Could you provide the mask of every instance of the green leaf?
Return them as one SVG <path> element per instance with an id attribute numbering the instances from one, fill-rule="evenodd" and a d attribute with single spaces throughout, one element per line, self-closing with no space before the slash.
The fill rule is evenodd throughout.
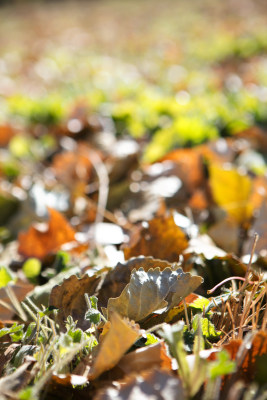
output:
<path id="1" fill-rule="evenodd" d="M 40 273 L 41 269 L 41 261 L 36 258 L 30 258 L 26 261 L 25 261 L 22 267 L 22 269 L 25 275 L 28 279 L 36 278 Z"/>
<path id="2" fill-rule="evenodd" d="M 82 339 L 84 334 L 82 330 L 78 328 L 74 331 L 70 330 L 69 332 L 68 330 L 68 334 L 72 339 L 74 343 L 80 343 Z"/>
<path id="3" fill-rule="evenodd" d="M 154 335 L 150 333 L 147 333 L 146 335 L 147 339 L 145 343 L 145 346 L 148 346 L 155 343 L 159 342 L 159 339 Z"/>
<path id="4" fill-rule="evenodd" d="M 10 268 L 4 267 L 0 267 L 0 288 L 5 287 L 7 286 L 9 282 L 14 281 L 14 279 L 13 275 L 9 269 Z"/>
<path id="5" fill-rule="evenodd" d="M 95 296 L 91 296 L 89 297 L 91 305 L 91 306 L 93 309 L 97 310 L 97 308 L 98 298 Z"/>
<path id="6" fill-rule="evenodd" d="M 23 330 L 24 326 L 23 324 L 21 325 L 17 325 L 17 323 L 15 323 L 11 326 L 13 327 L 7 328 L 2 328 L 0 331 L 0 338 L 4 336 L 5 335 L 10 334 L 17 333 L 21 331 L 22 331 L 23 334 Z"/>
<path id="7" fill-rule="evenodd" d="M 98 324 L 101 320 L 101 315 L 99 311 L 93 308 L 89 310 L 85 313 L 85 319 L 90 321 L 90 322 L 94 324 Z"/>
<path id="8" fill-rule="evenodd" d="M 212 380 L 216 379 L 217 377 L 221 376 L 235 372 L 236 368 L 236 364 L 234 361 L 230 360 L 230 357 L 229 353 L 225 350 L 224 350 L 217 353 L 218 355 L 217 360 L 211 363 L 210 362 L 209 373 Z"/>
<path id="9" fill-rule="evenodd" d="M 13 333 L 10 334 L 10 335 L 12 342 L 17 342 L 21 341 L 24 335 L 24 334 L 23 330 L 20 330 L 20 331 Z"/>
<path id="10" fill-rule="evenodd" d="M 52 314 L 54 314 L 52 313 L 56 310 L 58 310 L 58 308 L 53 306 L 50 306 L 48 307 L 44 310 L 43 311 L 39 311 L 38 313 L 40 316 L 41 317 L 48 316 Z"/>
<path id="11" fill-rule="evenodd" d="M 197 333 L 198 329 L 199 322 L 200 320 L 201 327 L 201 331 L 204 337 L 208 338 L 206 339 L 211 339 L 220 337 L 221 333 L 220 331 L 216 331 L 215 326 L 207 319 L 209 318 L 199 318 L 199 314 L 198 314 L 194 316 L 192 323 L 192 328 L 195 333 Z"/>
<path id="12" fill-rule="evenodd" d="M 13 360 L 13 363 L 14 367 L 18 368 L 22 363 L 23 365 L 24 360 L 27 355 L 33 355 L 35 351 L 37 348 L 37 346 L 29 345 L 23 345 L 16 354 Z"/>
<path id="13" fill-rule="evenodd" d="M 33 394 L 34 388 L 32 387 L 28 387 L 20 392 L 19 391 L 18 398 L 20 400 L 37 400 L 37 396 Z"/>
<path id="14" fill-rule="evenodd" d="M 202 311 L 208 306 L 210 302 L 207 298 L 199 296 L 198 298 L 191 303 L 189 305 L 190 308 L 196 309 L 200 309 Z"/>

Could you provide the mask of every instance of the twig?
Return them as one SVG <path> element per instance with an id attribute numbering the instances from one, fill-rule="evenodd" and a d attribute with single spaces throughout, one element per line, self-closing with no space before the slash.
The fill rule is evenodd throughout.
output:
<path id="1" fill-rule="evenodd" d="M 186 302 L 184 298 L 183 300 L 184 308 L 186 322 L 188 329 L 189 330 L 190 330 L 190 326 L 189 319 L 188 315 Z"/>
<path id="2" fill-rule="evenodd" d="M 107 202 L 109 189 L 109 179 L 107 170 L 105 165 L 102 161 L 97 152 L 93 151 L 94 150 L 89 150 L 89 154 L 90 160 L 96 172 L 99 182 L 99 192 L 97 210 L 97 214 L 95 220 L 95 224 L 99 223 L 103 221 L 103 216 L 101 211 L 106 209 Z"/>
<path id="3" fill-rule="evenodd" d="M 207 290 L 207 294 L 211 294 L 212 293 L 225 283 L 231 280 L 241 280 L 245 282 L 246 282 L 246 278 L 238 276 L 234 276 L 227 278 L 222 281 L 212 288 L 213 289 Z M 257 281 L 248 281 L 249 284 L 253 284 L 259 282 Z"/>
<path id="4" fill-rule="evenodd" d="M 245 280 L 243 284 L 240 289 L 240 293 L 244 290 L 246 286 L 249 281 L 248 282 L 249 275 L 251 271 L 251 267 L 256 246 L 259 236 L 256 232 L 254 235 L 254 239 L 249 262 L 245 276 Z"/>
<path id="5" fill-rule="evenodd" d="M 13 290 L 10 285 L 7 285 L 5 288 L 6 293 L 10 300 L 12 304 L 16 311 L 16 312 L 19 316 L 24 322 L 27 321 L 27 317 L 24 311 Z"/>

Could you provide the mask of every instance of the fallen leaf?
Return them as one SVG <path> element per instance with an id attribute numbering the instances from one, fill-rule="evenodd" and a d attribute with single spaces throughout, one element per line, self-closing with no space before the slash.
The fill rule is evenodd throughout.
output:
<path id="1" fill-rule="evenodd" d="M 194 149 L 177 149 L 172 151 L 163 157 L 160 161 L 170 161 L 175 162 L 177 168 L 179 168 L 178 176 L 189 191 L 192 192 L 198 187 L 202 186 L 204 179 L 204 168 L 202 160 L 200 154 Z"/>
<path id="2" fill-rule="evenodd" d="M 253 243 L 253 237 L 256 232 L 258 235 L 258 239 L 255 250 L 255 254 L 260 255 L 258 256 L 266 257 L 267 255 L 267 248 L 266 244 L 267 236 L 267 206 L 266 201 L 262 201 L 262 205 L 254 222 L 251 229 L 250 234 L 250 238 L 245 241 L 243 250 L 243 254 L 250 254 L 252 249 Z"/>
<path id="3" fill-rule="evenodd" d="M 256 333 L 251 342 L 244 350 L 245 352 L 245 356 L 238 367 L 236 374 L 237 375 L 236 379 L 243 380 L 248 383 L 252 381 L 255 377 L 257 373 L 258 366 L 258 362 L 261 356 L 267 355 L 267 333 L 263 331 L 260 331 Z M 235 360 L 239 350 L 243 342 L 240 340 L 233 340 L 228 344 L 222 347 L 229 352 L 232 360 Z M 267 377 L 266 368 L 265 370 L 266 379 Z"/>
<path id="4" fill-rule="evenodd" d="M 160 368 L 170 370 L 172 369 L 172 362 L 171 358 L 167 354 L 166 349 L 166 345 L 162 341 L 152 345 L 138 349 L 127 354 L 121 359 L 117 366 L 117 368 L 121 369 L 125 375 L 129 375 L 131 373 L 137 373 L 144 370 L 150 370 L 153 368 Z"/>
<path id="5" fill-rule="evenodd" d="M 167 314 L 164 319 L 165 322 L 170 323 L 170 322 L 173 323 L 177 321 L 179 317 L 181 317 L 184 313 L 185 309 L 184 304 L 184 302 L 180 302 L 178 305 L 169 310 Z M 195 300 L 203 298 L 195 294 L 191 293 L 190 295 L 186 296 L 185 301 L 186 307 L 188 308 L 190 304 L 194 303 Z"/>
<path id="6" fill-rule="evenodd" d="M 203 158 L 209 162 L 227 163 L 233 162 L 236 156 L 238 151 L 237 146 L 235 146 L 235 142 L 233 138 L 222 138 L 222 137 L 214 141 L 211 141 L 201 145 L 195 147 L 194 150 L 198 152 Z"/>
<path id="7" fill-rule="evenodd" d="M 210 178 L 210 184 L 213 197 L 216 203 L 222 208 L 239 224 L 243 223 L 251 218 L 253 210 L 249 200 L 252 189 L 252 183 L 250 179 L 247 175 L 242 175 L 235 169 L 227 169 L 215 164 L 211 164 L 209 168 Z"/>
<path id="8" fill-rule="evenodd" d="M 233 339 L 228 343 L 222 346 L 222 349 L 227 351 L 230 355 L 230 359 L 236 362 L 236 371 L 231 375 L 224 376 L 222 380 L 221 392 L 224 397 L 227 397 L 227 393 L 229 393 L 235 382 L 242 381 L 246 384 L 252 383 L 254 381 L 264 385 L 267 379 L 266 368 L 267 342 L 267 333 L 264 331 L 258 331 L 250 336 L 249 338 L 245 337 L 245 339 Z M 207 359 L 214 362 L 217 358 L 217 352 L 212 352 Z"/>
<path id="9" fill-rule="evenodd" d="M 33 226 L 30 227 L 28 231 L 24 233 L 20 233 L 18 238 L 19 244 L 18 252 L 25 257 L 34 257 L 42 259 L 44 257 L 49 253 L 57 251 L 64 243 L 70 242 L 75 240 L 75 231 L 69 224 L 65 218 L 57 211 L 53 209 L 49 208 L 50 220 L 49 219 L 47 230 L 44 232 L 39 230 Z"/>
<path id="10" fill-rule="evenodd" d="M 0 379 L 0 395 L 4 396 L 8 396 L 8 398 L 17 398 L 16 394 L 21 390 L 29 383 L 32 378 L 32 375 L 30 371 L 31 368 L 36 361 L 33 357 L 27 357 L 24 362 L 24 364 L 19 367 L 11 374 Z"/>
<path id="11" fill-rule="evenodd" d="M 116 400 L 134 400 L 138 399 L 143 400 L 184 400 L 185 396 L 181 381 L 166 370 L 159 369 L 155 369 L 151 371 L 146 371 L 139 375 L 131 377 L 125 380 L 116 382 L 116 388 L 108 388 L 99 392 L 95 399 L 96 400 L 112 400 L 116 398 Z"/>
<path id="12" fill-rule="evenodd" d="M 156 217 L 148 222 L 138 231 L 133 234 L 128 245 L 123 246 L 124 255 L 126 259 L 136 256 L 142 255 L 147 256 L 152 256 L 163 260 L 167 260 L 171 262 L 175 262 L 179 260 L 179 256 L 186 248 L 188 244 L 185 234 L 175 223 L 173 216 L 164 216 Z"/>
<path id="13" fill-rule="evenodd" d="M 191 254 L 193 253 L 198 254 L 202 254 L 204 255 L 206 259 L 212 259 L 215 257 L 222 257 L 226 255 L 225 251 L 217 247 L 209 236 L 205 234 L 201 235 L 198 235 L 198 237 L 190 239 L 188 245 L 187 249 L 184 251 L 184 255 L 187 254 Z"/>
<path id="14" fill-rule="evenodd" d="M 102 342 L 101 342 L 99 351 L 94 361 L 88 377 L 90 381 L 91 380 L 95 379 L 104 372 L 114 367 L 124 355 L 126 351 L 130 348 L 140 335 L 140 331 L 137 325 L 134 325 L 125 319 L 123 319 L 116 313 L 111 313 L 110 320 L 111 324 L 107 334 L 104 337 Z"/>
<path id="15" fill-rule="evenodd" d="M 67 373 L 68 374 L 60 374 L 54 373 L 52 376 L 52 382 L 49 383 L 60 387 L 65 386 L 63 387 L 68 387 L 72 388 L 74 386 L 81 386 L 85 385 L 88 381 L 87 377 L 84 377 L 84 376 Z"/>
<path id="16" fill-rule="evenodd" d="M 14 136 L 15 132 L 15 131 L 12 126 L 5 124 L 7 125 L 0 125 L 0 147 L 6 147 L 12 137 Z"/>
<path id="17" fill-rule="evenodd" d="M 172 264 L 162 260 L 156 259 L 152 257 L 147 257 L 141 256 L 139 257 L 133 258 L 124 263 L 118 263 L 115 268 L 108 272 L 100 289 L 98 293 L 98 303 L 100 307 L 106 307 L 109 298 L 114 297 L 118 297 L 121 293 L 125 286 L 129 283 L 131 272 L 135 269 L 143 268 L 146 272 L 151 268 L 155 268 L 157 267 L 163 270 L 167 267 L 173 268 L 177 267 L 176 264 Z"/>
<path id="18" fill-rule="evenodd" d="M 90 147 L 84 143 L 79 143 L 78 148 L 74 151 L 66 151 L 55 155 L 52 165 L 52 169 L 57 179 L 63 183 L 68 186 L 78 181 L 83 181 L 88 182 L 92 174 L 93 167 L 89 155 L 89 151 Z"/>
<path id="19" fill-rule="evenodd" d="M 50 295 L 49 306 L 55 307 L 59 309 L 57 322 L 59 323 L 61 329 L 65 331 L 65 322 L 68 316 L 71 315 L 74 321 L 78 321 L 76 326 L 84 330 L 88 329 L 90 326 L 90 322 L 84 319 L 85 313 L 87 310 L 84 294 L 86 293 L 90 296 L 94 295 L 101 279 L 100 277 L 96 277 L 94 276 L 90 277 L 87 275 L 79 279 L 75 274 L 66 279 L 61 284 L 54 287 L 53 288 Z"/>
<path id="20" fill-rule="evenodd" d="M 228 216 L 225 218 L 221 219 L 210 227 L 208 231 L 209 235 L 216 244 L 225 251 L 229 253 L 233 252 L 234 253 L 238 253 L 239 248 L 240 232 L 239 228 L 235 221 Z M 224 233 L 227 232 L 227 235 Z"/>
<path id="21" fill-rule="evenodd" d="M 20 279 L 15 282 L 17 283 L 12 284 L 12 289 L 15 294 L 15 295 L 19 301 L 23 301 L 25 297 L 34 287 L 32 284 L 23 282 Z M 0 303 L 0 319 L 2 320 L 6 320 L 10 319 L 14 317 L 14 312 L 6 308 L 2 305 Z M 12 305 L 12 303 L 6 292 L 4 288 L 3 288 L 1 289 L 0 290 L 0 299 L 9 304 L 10 305 Z"/>
<path id="22" fill-rule="evenodd" d="M 7 363 L 11 360 L 13 356 L 15 351 L 20 347 L 20 344 L 16 343 L 12 343 L 5 342 L 7 343 L 1 343 L 0 346 L 0 373 L 2 376 L 2 373 Z"/>
<path id="23" fill-rule="evenodd" d="M 193 276 L 188 272 L 185 274 L 181 268 L 174 270 L 168 267 L 161 271 L 159 267 L 155 267 L 146 271 L 142 268 L 132 270 L 129 284 L 124 288 L 120 296 L 116 298 L 110 298 L 108 302 L 107 313 L 115 311 L 121 315 L 133 320 L 138 321 L 142 320 L 156 310 L 168 307 L 169 309 L 176 305 L 185 297 L 196 289 L 204 280 L 199 276 Z"/>

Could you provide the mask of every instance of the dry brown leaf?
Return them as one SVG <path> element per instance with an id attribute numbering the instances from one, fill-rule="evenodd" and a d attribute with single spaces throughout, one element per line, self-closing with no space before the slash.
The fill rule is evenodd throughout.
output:
<path id="1" fill-rule="evenodd" d="M 170 161 L 175 162 L 179 172 L 178 173 L 179 178 L 182 180 L 188 190 L 192 192 L 198 187 L 202 186 L 204 179 L 204 170 L 203 163 L 201 157 L 195 149 L 177 149 L 172 151 L 163 157 L 160 161 Z"/>
<path id="2" fill-rule="evenodd" d="M 138 399 L 143 400 L 184 400 L 185 396 L 181 381 L 166 370 L 156 369 L 151 371 L 146 371 L 139 375 L 127 378 L 126 380 L 116 382 L 116 388 L 109 388 L 100 392 L 96 397 L 95 400 L 112 400 L 116 397 L 116 400 L 134 400 Z"/>
<path id="3" fill-rule="evenodd" d="M 4 147 L 7 146 L 11 138 L 15 135 L 15 131 L 14 128 L 9 125 L 5 124 L 7 125 L 0 125 L 0 147 Z"/>
<path id="4" fill-rule="evenodd" d="M 68 184 L 76 180 L 83 181 L 89 181 L 92 171 L 92 165 L 88 157 L 88 153 L 83 152 L 81 146 L 79 146 L 79 150 L 76 152 L 67 151 L 56 155 L 53 160 L 52 167 L 54 173 L 57 179 L 62 182 Z"/>
<path id="5" fill-rule="evenodd" d="M 14 353 L 20 346 L 20 344 L 16 343 L 12 343 L 5 342 L 7 343 L 0 343 L 0 375 L 2 375 L 2 373 L 7 364 L 11 359 L 13 357 Z"/>
<path id="6" fill-rule="evenodd" d="M 31 374 L 30 370 L 36 361 L 33 357 L 26 357 L 24 364 L 19 367 L 11 374 L 0 379 L 0 396 L 6 396 L 13 399 L 17 398 L 16 394 L 21 390 L 26 387 L 32 378 L 32 374 Z"/>
<path id="7" fill-rule="evenodd" d="M 68 374 L 58 374 L 54 373 L 52 376 L 52 382 L 49 383 L 61 387 L 63 386 L 71 388 L 74 386 L 80 386 L 85 385 L 88 381 L 87 377 L 84 377 L 84 376 L 67 373 Z"/>
<path id="8" fill-rule="evenodd" d="M 146 370 L 154 368 L 160 368 L 170 370 L 172 369 L 172 362 L 171 358 L 167 355 L 166 348 L 164 342 L 159 342 L 152 345 L 138 349 L 125 355 L 120 361 L 117 366 L 117 368 L 121 369 L 125 375 L 132 373 L 138 373 L 141 371 Z"/>
<path id="9" fill-rule="evenodd" d="M 89 296 L 94 295 L 101 279 L 100 277 L 96 277 L 94 276 L 90 277 L 87 275 L 79 279 L 76 275 L 72 275 L 72 276 L 64 280 L 62 284 L 56 286 L 52 289 L 50 297 L 49 304 L 51 306 L 57 307 L 59 309 L 58 318 L 57 322 L 58 322 L 62 330 L 65 330 L 65 322 L 68 316 L 71 315 L 74 321 L 78 321 L 77 326 L 84 330 L 88 329 L 90 325 L 89 321 L 84 319 L 85 313 L 87 310 L 84 294 L 87 293 Z"/>
<path id="10" fill-rule="evenodd" d="M 131 238 L 129 244 L 123 247 L 124 254 L 126 259 L 140 255 L 149 256 L 172 262 L 177 262 L 181 253 L 185 250 L 188 244 L 186 237 L 183 231 L 175 224 L 173 216 L 163 216 L 157 217 L 149 221 L 147 227 L 142 227 L 139 232 L 135 232 Z"/>
<path id="11" fill-rule="evenodd" d="M 160 268 L 161 271 L 168 267 L 175 269 L 177 266 L 176 264 L 172 264 L 162 260 L 156 259 L 152 257 L 145 257 L 141 256 L 139 257 L 133 258 L 124 263 L 118 263 L 116 267 L 109 272 L 106 276 L 102 285 L 98 293 L 98 303 L 100 307 L 106 307 L 109 298 L 114 297 L 118 297 L 121 293 L 125 286 L 129 283 L 131 272 L 135 269 L 143 268 L 146 272 L 151 268 Z"/>
<path id="12" fill-rule="evenodd" d="M 267 354 L 267 332 L 259 331 L 253 338 L 250 347 L 245 349 L 245 356 L 241 363 L 238 367 L 237 373 L 237 379 L 241 379 L 248 383 L 253 380 L 257 372 L 257 362 L 260 357 Z M 242 344 L 242 340 L 233 340 L 228 344 L 222 347 L 230 353 L 231 359 L 235 360 L 238 352 Z"/>
<path id="13" fill-rule="evenodd" d="M 259 379 L 262 384 L 266 383 L 267 376 L 266 371 L 267 341 L 267 333 L 264 331 L 259 331 L 255 333 L 247 334 L 251 337 L 245 337 L 243 340 L 239 339 L 233 339 L 221 348 L 230 354 L 230 358 L 236 362 L 236 372 L 230 375 L 223 376 L 222 378 L 221 391 L 223 398 L 228 398 L 228 395 L 232 389 L 233 385 L 237 382 L 244 382 L 245 385 Z M 217 359 L 217 352 L 215 351 L 210 354 L 208 358 L 209 361 L 213 361 Z"/>
<path id="14" fill-rule="evenodd" d="M 17 283 L 12 284 L 12 289 L 15 294 L 15 295 L 19 301 L 23 301 L 26 295 L 33 290 L 34 286 L 34 285 L 30 284 L 19 279 L 15 282 Z M 4 321 L 10 319 L 14 317 L 14 312 L 13 312 L 2 305 L 0 303 L 0 319 Z M 6 292 L 5 288 L 1 288 L 0 291 L 0 299 L 9 304 L 10 305 L 12 305 L 12 303 Z"/>
<path id="15" fill-rule="evenodd" d="M 116 313 L 112 313 L 110 320 L 111 324 L 107 334 L 104 337 L 102 342 L 101 342 L 99 351 L 95 359 L 91 369 L 88 376 L 89 380 L 95 379 L 104 372 L 114 367 L 119 361 L 123 356 L 127 350 L 131 347 L 140 335 L 140 331 L 138 325 L 134 325 L 125 319 L 123 319 Z"/>
<path id="16" fill-rule="evenodd" d="M 75 231 L 70 225 L 64 217 L 57 211 L 53 209 L 49 208 L 50 219 L 48 223 L 48 229 L 44 232 L 39 230 L 33 226 L 30 227 L 28 231 L 24 233 L 20 233 L 18 239 L 19 243 L 18 252 L 25 257 L 36 257 L 41 259 L 49 253 L 57 251 L 64 243 L 70 242 L 75 240 Z"/>
<path id="17" fill-rule="evenodd" d="M 134 269 L 131 274 L 130 281 L 124 289 L 119 297 L 109 299 L 107 309 L 107 314 L 114 311 L 132 320 L 141 321 L 155 310 L 165 308 L 170 308 L 176 305 L 185 297 L 196 289 L 204 280 L 199 276 L 193 276 L 188 272 L 185 274 L 181 268 L 174 270 L 168 267 L 161 271 L 159 267 L 153 268 L 146 271 L 142 268 Z"/>
<path id="18" fill-rule="evenodd" d="M 243 250 L 243 254 L 250 254 L 252 249 L 253 241 L 252 237 L 256 233 L 259 235 L 257 243 L 255 250 L 255 254 L 257 254 L 261 256 L 266 257 L 267 253 L 267 241 L 266 243 L 267 237 L 267 206 L 266 201 L 263 201 L 257 217 L 253 225 L 250 233 L 251 237 L 247 240 L 245 242 Z"/>

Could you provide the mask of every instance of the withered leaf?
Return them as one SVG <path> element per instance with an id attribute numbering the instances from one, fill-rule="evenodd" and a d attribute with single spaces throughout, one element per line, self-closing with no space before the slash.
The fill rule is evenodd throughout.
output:
<path id="1" fill-rule="evenodd" d="M 58 386 L 59 387 L 65 386 L 66 387 L 80 386 L 85 385 L 88 381 L 87 377 L 84 377 L 84 376 L 67 373 L 68 374 L 58 374 L 54 373 L 52 376 L 52 382 L 53 384 Z"/>
<path id="2" fill-rule="evenodd" d="M 109 388 L 100 392 L 96 398 L 96 400 L 112 400 L 115 398 L 118 400 L 134 400 L 138 399 L 147 400 L 153 399 L 154 400 L 184 400 L 185 396 L 181 381 L 166 370 L 159 369 L 155 369 L 151 371 L 144 371 L 141 375 L 134 376 L 122 381 L 117 382 L 118 386 L 115 388 Z"/>
<path id="3" fill-rule="evenodd" d="M 91 380 L 95 379 L 104 372 L 114 367 L 119 361 L 128 349 L 130 348 L 140 335 L 140 331 L 138 326 L 134 325 L 125 319 L 121 318 L 117 313 L 112 313 L 110 320 L 110 326 L 108 331 L 101 342 L 99 351 L 93 364 L 88 377 Z"/>
<path id="4" fill-rule="evenodd" d="M 4 125 L 0 125 L 0 147 L 4 147 L 7 146 L 7 145 L 11 139 L 15 134 L 15 130 L 14 129 L 11 125 L 6 124 Z"/>
<path id="5" fill-rule="evenodd" d="M 8 396 L 8 398 L 17 398 L 16 394 L 26 386 L 32 378 L 30 370 L 33 365 L 36 361 L 33 357 L 26 357 L 24 364 L 19 367 L 11 374 L 0 379 L 0 396 Z"/>
<path id="6" fill-rule="evenodd" d="M 25 296 L 35 287 L 32 284 L 24 282 L 20 279 L 18 279 L 12 286 L 13 291 L 18 300 L 20 301 L 24 300 Z M 2 320 L 6 320 L 11 319 L 14 315 L 14 314 L 11 310 L 7 308 L 2 305 L 0 305 L 0 319 Z M 12 307 L 12 303 L 9 297 L 6 292 L 5 288 L 1 288 L 0 291 L 0 299 L 6 303 L 11 305 Z"/>
<path id="7" fill-rule="evenodd" d="M 14 352 L 21 346 L 17 343 L 13 343 L 11 344 L 8 342 L 4 343 L 1 343 L 0 346 L 0 373 L 2 376 L 2 373 L 6 365 L 6 363 L 10 361 L 14 354 Z"/>
<path id="8" fill-rule="evenodd" d="M 171 262 L 175 262 L 179 260 L 179 256 L 186 248 L 188 244 L 185 234 L 175 223 L 173 216 L 159 216 L 149 221 L 147 227 L 142 227 L 139 232 L 135 232 L 133 236 L 132 236 L 128 245 L 123 247 L 125 258 L 128 259 L 139 255 L 150 256 L 164 260 L 167 260 Z"/>
<path id="9" fill-rule="evenodd" d="M 257 372 L 258 365 L 258 361 L 260 357 L 267 354 L 267 333 L 264 331 L 260 331 L 255 334 L 252 340 L 249 348 L 244 349 L 245 351 L 245 356 L 242 361 L 238 368 L 236 373 L 239 379 L 241 379 L 248 383 L 254 378 Z M 232 359 L 236 358 L 238 351 L 242 345 L 242 340 L 233 340 L 228 344 L 223 347 L 230 353 Z"/>
<path id="10" fill-rule="evenodd" d="M 136 321 L 140 321 L 149 315 L 155 310 L 165 308 L 170 308 L 177 304 L 185 297 L 192 292 L 202 283 L 203 279 L 199 276 L 193 276 L 188 272 L 185 274 L 181 268 L 174 270 L 168 267 L 161 271 L 159 267 L 155 268 L 150 268 L 147 272 L 142 268 L 134 269 L 131 274 L 130 281 L 124 289 L 119 297 L 109 299 L 107 309 L 107 313 L 115 311 L 124 316 Z"/>
<path id="11" fill-rule="evenodd" d="M 153 257 L 149 257 L 139 256 L 141 257 L 132 258 L 124 263 L 118 263 L 115 268 L 108 272 L 100 289 L 98 293 L 98 303 L 100 307 L 106 307 L 109 298 L 114 297 L 118 297 L 121 293 L 125 286 L 129 283 L 131 272 L 135 269 L 143 268 L 147 272 L 150 268 L 154 268 L 159 267 L 161 271 L 168 267 L 176 269 L 178 265 L 169 263 L 163 260 L 155 259 Z"/>
<path id="12" fill-rule="evenodd" d="M 195 149 L 177 149 L 172 151 L 163 157 L 160 161 L 170 161 L 175 162 L 178 169 L 178 175 L 182 180 L 188 190 L 192 192 L 198 187 L 202 186 L 204 179 L 204 168 L 201 156 Z"/>
<path id="13" fill-rule="evenodd" d="M 79 143 L 76 151 L 66 151 L 62 153 L 55 155 L 52 165 L 52 169 L 54 173 L 58 180 L 62 182 L 68 186 L 72 185 L 78 181 L 83 181 L 88 182 L 91 176 L 93 167 L 89 157 L 89 153 L 90 147 L 84 143 Z"/>
<path id="14" fill-rule="evenodd" d="M 57 307 L 59 309 L 58 318 L 57 322 L 58 322 L 62 330 L 65 330 L 65 322 L 68 316 L 71 315 L 74 321 L 78 321 L 77 324 L 78 327 L 85 330 L 89 328 L 90 322 L 84 319 L 85 312 L 87 311 L 87 308 L 84 296 L 85 292 L 90 296 L 95 294 L 98 285 L 101 279 L 100 277 L 96 277 L 94 276 L 90 277 L 87 275 L 79 279 L 76 275 L 72 275 L 67 279 L 65 279 L 61 285 L 57 285 L 52 289 L 50 297 L 49 304 L 51 306 Z"/>
<path id="15" fill-rule="evenodd" d="M 253 234 L 257 233 L 259 235 L 257 243 L 255 250 L 255 253 L 261 256 L 266 257 L 266 252 L 267 248 L 266 244 L 267 234 L 267 208 L 266 201 L 263 201 L 261 207 L 253 225 L 251 231 L 251 237 L 247 240 L 246 240 L 244 245 L 243 252 L 245 254 L 250 254 L 252 247 L 253 242 L 252 238 L 251 238 Z"/>
<path id="16" fill-rule="evenodd" d="M 121 369 L 125 375 L 132 373 L 137 373 L 143 370 L 150 370 L 153 368 L 160 368 L 170 370 L 172 369 L 172 362 L 171 358 L 167 355 L 166 348 L 164 342 L 159 342 L 152 345 L 138 349 L 125 355 L 120 361 L 117 366 L 117 367 Z"/>
<path id="17" fill-rule="evenodd" d="M 19 234 L 18 241 L 19 243 L 18 252 L 25 257 L 35 257 L 41 259 L 51 252 L 55 252 L 64 244 L 75 240 L 75 231 L 69 224 L 66 220 L 61 213 L 53 209 L 49 208 L 50 219 L 49 221 L 47 230 L 44 232 L 37 229 L 32 225 L 27 232 Z"/>

